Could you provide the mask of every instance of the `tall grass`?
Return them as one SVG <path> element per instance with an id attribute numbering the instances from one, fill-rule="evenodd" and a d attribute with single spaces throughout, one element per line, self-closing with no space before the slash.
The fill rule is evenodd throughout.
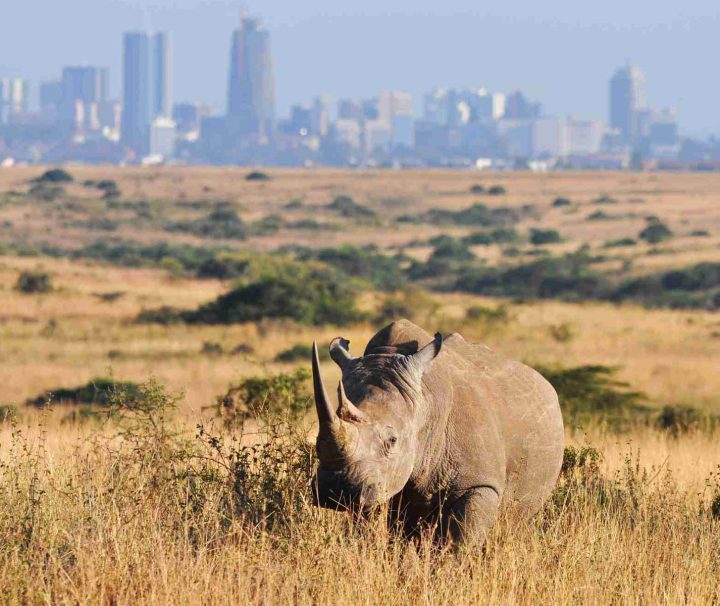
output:
<path id="1" fill-rule="evenodd" d="M 51 604 L 513 604 L 524 603 L 605 604 L 718 603 L 720 566 L 720 487 L 717 476 L 709 476 L 704 488 L 678 481 L 688 470 L 643 464 L 642 447 L 667 439 L 691 461 L 706 447 L 707 437 L 694 433 L 673 438 L 648 429 L 634 437 L 637 445 L 617 447 L 614 462 L 603 461 L 602 454 L 589 447 L 568 448 L 559 485 L 543 512 L 528 523 L 504 514 L 495 525 L 483 552 L 458 554 L 425 540 L 410 545 L 386 529 L 381 516 L 359 523 L 347 515 L 314 509 L 308 499 L 314 456 L 302 430 L 282 419 L 271 419 L 251 437 L 204 426 L 189 433 L 172 418 L 176 398 L 153 381 L 134 394 L 116 393 L 107 419 L 100 425 L 56 429 L 49 418 L 41 418 L 38 427 L 6 426 L 0 434 L 0 597 L 1 603 Z"/>

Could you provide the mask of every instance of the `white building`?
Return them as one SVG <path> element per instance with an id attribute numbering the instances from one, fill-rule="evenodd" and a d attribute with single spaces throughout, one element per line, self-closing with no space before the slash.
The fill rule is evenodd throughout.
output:
<path id="1" fill-rule="evenodd" d="M 158 117 L 151 123 L 150 144 L 150 156 L 168 159 L 172 157 L 174 153 L 176 138 L 176 125 L 174 121 L 168 118 L 162 117 Z"/>
<path id="2" fill-rule="evenodd" d="M 361 138 L 361 127 L 357 120 L 342 118 L 335 121 L 335 137 L 337 142 L 340 143 L 345 144 L 354 149 L 360 148 Z"/>

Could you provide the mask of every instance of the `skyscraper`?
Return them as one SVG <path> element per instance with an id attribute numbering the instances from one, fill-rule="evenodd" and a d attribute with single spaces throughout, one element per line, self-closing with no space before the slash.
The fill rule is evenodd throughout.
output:
<path id="1" fill-rule="evenodd" d="M 152 39 L 151 78 L 154 93 L 152 111 L 155 117 L 171 118 L 173 105 L 172 94 L 172 55 L 169 34 L 162 32 L 157 32 Z"/>
<path id="2" fill-rule="evenodd" d="M 123 49 L 123 109 L 121 129 L 121 138 L 124 143 L 140 154 L 148 153 L 150 142 L 150 131 L 152 123 L 156 118 L 170 118 L 172 105 L 171 94 L 171 56 L 169 39 L 166 33 L 129 32 L 124 34 Z"/>
<path id="3" fill-rule="evenodd" d="M 609 115 L 610 127 L 618 130 L 624 143 L 629 144 L 636 143 L 638 136 L 638 114 L 645 107 L 644 88 L 644 77 L 637 67 L 629 65 L 618 69 L 609 81 Z"/>
<path id="4" fill-rule="evenodd" d="M 263 28 L 257 19 L 241 18 L 240 28 L 234 31 L 232 38 L 228 94 L 227 114 L 230 127 L 237 132 L 244 135 L 268 136 L 274 131 L 275 111 L 275 96 L 269 32 Z"/>
<path id="5" fill-rule="evenodd" d="M 61 84 L 61 91 L 59 117 L 62 125 L 69 128 L 88 125 L 83 123 L 83 117 L 97 112 L 100 105 L 106 103 L 108 99 L 108 68 L 85 66 L 78 67 L 72 66 L 63 68 Z"/>

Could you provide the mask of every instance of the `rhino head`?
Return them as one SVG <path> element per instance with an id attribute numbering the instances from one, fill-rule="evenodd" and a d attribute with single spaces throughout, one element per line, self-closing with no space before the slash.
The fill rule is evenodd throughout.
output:
<path id="1" fill-rule="evenodd" d="M 357 358 L 351 357 L 348 350 L 349 342 L 341 337 L 334 339 L 330 347 L 331 356 L 342 370 L 342 377 L 338 387 L 338 403 L 335 407 L 329 398 L 320 373 L 317 345 L 313 345 L 312 361 L 314 393 L 319 425 L 317 452 L 320 463 L 313 483 L 315 505 L 335 509 L 356 508 L 367 509 L 386 501 L 401 491 L 412 474 L 418 450 L 418 436 L 423 416 L 422 377 L 440 351 L 443 337 L 438 333 L 430 344 L 409 355 L 397 353 L 376 353 Z"/>

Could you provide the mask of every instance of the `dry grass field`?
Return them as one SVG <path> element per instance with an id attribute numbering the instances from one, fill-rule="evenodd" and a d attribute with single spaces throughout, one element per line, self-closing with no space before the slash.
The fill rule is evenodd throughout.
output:
<path id="1" fill-rule="evenodd" d="M 168 306 L 191 311 L 231 289 L 232 279 L 198 278 L 169 264 L 135 266 L 44 250 L 75 251 L 99 241 L 174 243 L 266 253 L 291 244 L 310 248 L 373 244 L 386 254 L 401 252 L 424 261 L 431 253 L 430 239 L 441 234 L 461 238 L 476 228 L 395 220 L 439 208 L 457 211 L 480 201 L 491 208 L 532 206 L 513 226 L 522 235 L 533 229 L 558 229 L 564 240 L 545 248 L 557 256 L 585 245 L 602 255 L 608 240 L 636 238 L 649 216 L 659 217 L 675 234 L 659 246 L 643 243 L 617 248 L 597 267 L 631 276 L 720 260 L 720 176 L 707 174 L 484 174 L 443 171 L 270 171 L 271 181 L 252 182 L 238 169 L 68 167 L 76 181 L 45 201 L 27 193 L 38 168 L 0 170 L 0 487 L 0 604 L 718 604 L 720 600 L 720 446 L 717 431 L 694 428 L 676 434 L 640 423 L 619 434 L 600 422 L 567 427 L 567 445 L 598 450 L 567 468 L 546 511 L 527 524 L 504 516 L 495 526 L 483 553 L 455 554 L 424 541 L 408 546 L 377 520 L 360 523 L 345 515 L 311 508 L 307 483 L 312 471 L 312 414 L 269 430 L 262 421 L 228 429 L 215 415 L 215 399 L 243 378 L 270 375 L 309 365 L 304 359 L 280 363 L 275 356 L 293 346 L 345 335 L 357 355 L 378 327 L 372 315 L 392 295 L 364 286 L 357 305 L 369 318 L 344 326 L 311 326 L 280 318 L 230 324 L 138 323 L 139 313 Z M 632 389 L 646 393 L 649 408 L 679 404 L 720 416 L 720 315 L 701 309 L 655 309 L 600 301 L 508 300 L 455 292 L 427 292 L 422 284 L 406 291 L 417 322 L 429 330 L 458 331 L 511 357 L 548 367 L 611 366 Z M 73 404 L 29 405 L 26 400 L 106 376 L 141 384 L 146 409 L 120 408 L 115 418 L 76 415 Z M 215 208 L 232 208 L 249 224 L 279 214 L 281 228 L 236 239 L 168 229 L 167 225 L 196 220 Z M 513 258 L 499 245 L 472 247 L 489 266 L 531 259 L 538 253 L 522 242 Z M 373 222 L 354 221 L 323 208 L 338 196 L 349 196 L 376 214 Z M 24 293 L 15 288 L 20 274 L 46 272 L 53 282 L 49 292 Z M 120 195 L 107 200 L 85 181 L 115 180 Z M 497 196 L 469 193 L 476 183 L 505 186 L 507 194 Z M 340 377 L 334 363 L 323 363 L 328 385 Z M 330 224 L 323 229 L 289 226 L 302 220 Z M 586 216 L 600 209 L 613 217 L 589 222 Z M 558 197 L 569 198 L 569 205 L 552 205 Z M 617 202 L 596 204 L 602 195 Z"/>

